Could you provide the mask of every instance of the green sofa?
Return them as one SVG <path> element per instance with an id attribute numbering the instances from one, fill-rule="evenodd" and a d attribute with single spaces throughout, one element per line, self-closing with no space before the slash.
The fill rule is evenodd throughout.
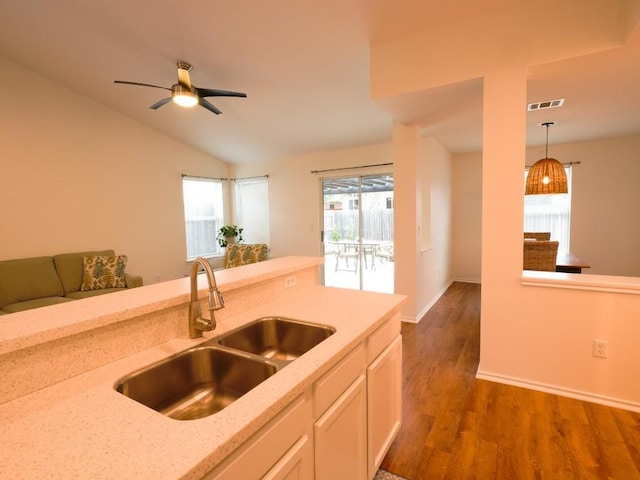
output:
<path id="1" fill-rule="evenodd" d="M 84 256 L 98 256 L 115 257 L 115 250 L 103 250 L 69 253 L 57 255 L 8 260 L 0 261 L 0 315 L 67 302 L 127 289 L 142 286 L 143 281 L 141 276 L 125 273 L 126 288 L 104 288 L 81 291 L 83 281 L 84 267 Z"/>

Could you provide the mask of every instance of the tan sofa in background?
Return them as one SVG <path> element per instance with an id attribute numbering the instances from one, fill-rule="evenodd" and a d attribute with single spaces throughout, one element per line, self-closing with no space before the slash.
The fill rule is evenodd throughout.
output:
<path id="1" fill-rule="evenodd" d="M 141 276 L 124 273 L 125 286 L 117 288 L 100 288 L 93 284 L 90 289 L 82 290 L 85 269 L 84 262 L 84 257 L 116 257 L 114 250 L 103 250 L 69 253 L 57 255 L 8 260 L 0 261 L 0 315 L 67 302 L 142 286 L 143 280 Z"/>

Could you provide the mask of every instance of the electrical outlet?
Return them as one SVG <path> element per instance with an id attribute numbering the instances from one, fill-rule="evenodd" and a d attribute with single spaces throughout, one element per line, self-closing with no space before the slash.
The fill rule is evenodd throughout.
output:
<path id="1" fill-rule="evenodd" d="M 608 354 L 608 342 L 603 340 L 599 340 L 595 339 L 593 343 L 593 355 L 594 357 L 603 358 L 607 358 Z"/>
<path id="2" fill-rule="evenodd" d="M 294 275 L 286 277 L 285 276 L 284 282 L 284 286 L 285 288 L 289 288 L 295 286 L 296 284 L 296 276 Z"/>

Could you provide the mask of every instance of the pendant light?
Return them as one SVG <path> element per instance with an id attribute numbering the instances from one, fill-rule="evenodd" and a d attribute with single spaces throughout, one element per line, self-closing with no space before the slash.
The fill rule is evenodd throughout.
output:
<path id="1" fill-rule="evenodd" d="M 548 135 L 549 127 L 555 122 L 546 122 L 541 125 L 547 127 L 545 158 L 537 161 L 529 170 L 527 177 L 526 184 L 525 195 L 544 194 L 555 194 L 568 193 L 566 172 L 562 164 L 557 160 L 552 158 L 548 158 Z"/>

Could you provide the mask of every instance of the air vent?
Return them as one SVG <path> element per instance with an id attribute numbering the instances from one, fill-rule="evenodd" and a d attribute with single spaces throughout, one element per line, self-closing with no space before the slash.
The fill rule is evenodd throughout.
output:
<path id="1" fill-rule="evenodd" d="M 534 103 L 529 104 L 527 108 L 528 111 L 535 111 L 543 109 L 553 108 L 560 107 L 564 104 L 565 99 L 558 99 L 554 100 Z"/>

